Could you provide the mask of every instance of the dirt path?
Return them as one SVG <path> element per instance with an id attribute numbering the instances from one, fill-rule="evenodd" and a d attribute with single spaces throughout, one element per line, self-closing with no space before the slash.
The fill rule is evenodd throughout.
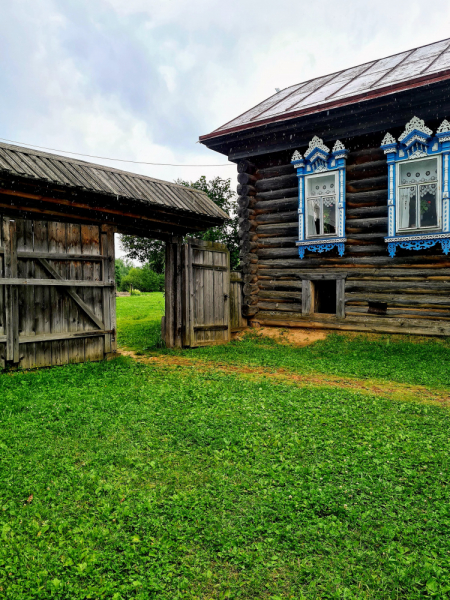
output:
<path id="1" fill-rule="evenodd" d="M 118 353 L 124 356 L 128 356 L 139 362 L 169 368 L 194 368 L 198 372 L 206 372 L 212 370 L 229 374 L 234 374 L 252 379 L 258 377 L 263 377 L 279 383 L 297 385 L 301 387 L 317 387 L 346 389 L 364 394 L 381 396 L 392 399 L 405 401 L 409 400 L 450 405 L 450 396 L 448 392 L 426 388 L 425 386 L 404 384 L 382 380 L 367 380 L 343 376 L 326 375 L 318 373 L 306 375 L 300 375 L 286 369 L 271 369 L 260 367 L 239 366 L 213 361 L 208 361 L 184 357 L 163 355 L 152 357 L 141 356 L 130 350 L 119 349 Z"/>

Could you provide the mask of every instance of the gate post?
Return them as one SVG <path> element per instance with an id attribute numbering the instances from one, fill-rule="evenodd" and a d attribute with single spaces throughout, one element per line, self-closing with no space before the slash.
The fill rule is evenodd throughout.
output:
<path id="1" fill-rule="evenodd" d="M 163 334 L 167 348 L 182 347 L 182 271 L 181 248 L 181 240 L 177 237 L 173 237 L 171 241 L 166 241 L 165 264 L 165 311 L 164 330 Z"/>

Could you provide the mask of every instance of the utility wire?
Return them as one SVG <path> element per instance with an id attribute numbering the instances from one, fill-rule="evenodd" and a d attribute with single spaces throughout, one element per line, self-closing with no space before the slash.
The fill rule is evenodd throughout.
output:
<path id="1" fill-rule="evenodd" d="M 90 155 L 74 152 L 44 147 L 32 144 L 27 144 L 6 139 L 0 137 L 0 141 L 21 145 L 27 147 L 37 148 L 50 151 L 75 155 L 84 157 L 121 162 L 159 166 L 189 167 L 212 167 L 231 166 L 235 166 L 235 164 L 230 162 L 221 164 L 205 165 L 182 164 L 162 163 L 129 160 L 105 157 L 101 156 Z"/>

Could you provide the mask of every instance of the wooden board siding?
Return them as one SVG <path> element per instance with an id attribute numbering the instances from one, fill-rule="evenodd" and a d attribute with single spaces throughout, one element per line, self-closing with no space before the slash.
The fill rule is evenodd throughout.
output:
<path id="1" fill-rule="evenodd" d="M 103 359 L 109 353 L 115 351 L 115 302 L 113 229 L 109 226 L 89 226 L 55 222 L 14 219 L 0 215 L 1 228 L 0 259 L 0 367 L 4 369 L 6 361 L 10 366 L 29 368 Z"/>
<path id="2" fill-rule="evenodd" d="M 442 253 L 440 246 L 420 251 L 398 250 L 395 258 L 389 257 L 384 239 L 387 234 L 387 161 L 379 145 L 383 135 L 342 140 L 350 151 L 346 171 L 346 243 L 344 256 L 340 258 L 336 250 L 321 254 L 306 251 L 305 258 L 300 261 L 295 243 L 298 238 L 297 210 L 298 206 L 297 177 L 289 159 L 293 150 L 254 157 L 239 164 L 240 180 L 238 191 L 246 193 L 238 198 L 240 222 L 241 250 L 244 278 L 244 313 L 254 321 L 270 325 L 286 325 L 361 331 L 396 332 L 450 336 L 450 258 Z M 303 297 L 306 288 L 303 282 L 312 276 L 339 277 L 343 282 L 338 289 L 345 306 L 345 315 L 304 314 L 309 300 Z M 387 303 L 385 314 L 375 314 L 372 303 Z"/>

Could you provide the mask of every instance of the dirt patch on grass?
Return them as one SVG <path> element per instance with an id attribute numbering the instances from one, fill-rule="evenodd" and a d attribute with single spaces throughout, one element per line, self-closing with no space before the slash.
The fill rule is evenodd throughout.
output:
<path id="1" fill-rule="evenodd" d="M 263 337 L 268 337 L 276 340 L 278 343 L 299 346 L 306 346 L 325 339 L 329 333 L 325 331 L 310 329 L 303 329 L 271 327 L 263 327 L 251 330 L 257 335 Z"/>
<path id="2" fill-rule="evenodd" d="M 168 368 L 177 368 L 181 367 L 203 373 L 213 371 L 251 378 L 262 378 L 269 379 L 274 383 L 297 385 L 301 387 L 317 387 L 346 389 L 355 392 L 384 397 L 402 401 L 417 401 L 450 405 L 450 392 L 430 389 L 424 386 L 403 384 L 381 380 L 367 380 L 349 377 L 343 377 L 319 373 L 302 375 L 283 368 L 273 369 L 261 367 L 253 367 L 242 365 L 237 366 L 215 361 L 208 361 L 178 356 L 159 355 L 151 357 L 137 354 L 133 351 L 119 350 L 119 354 L 130 357 L 140 362 Z"/>

